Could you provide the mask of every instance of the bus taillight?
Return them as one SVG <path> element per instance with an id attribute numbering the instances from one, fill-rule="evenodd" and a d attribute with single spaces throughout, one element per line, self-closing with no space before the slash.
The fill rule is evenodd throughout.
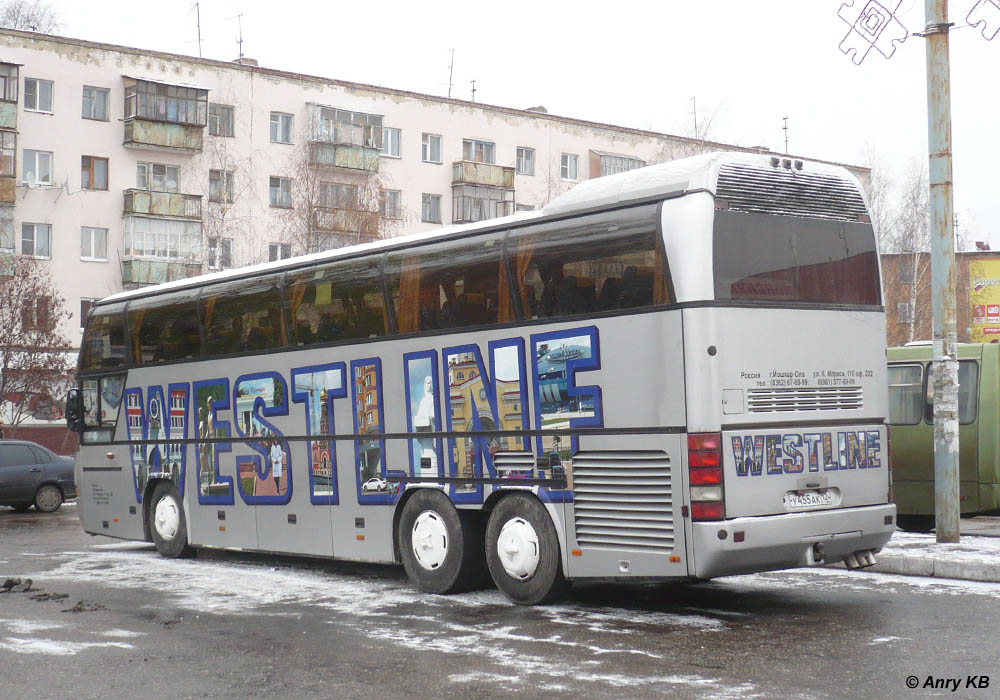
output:
<path id="1" fill-rule="evenodd" d="M 688 455 L 691 516 L 693 521 L 711 521 L 724 519 L 724 501 L 722 477 L 721 433 L 694 433 L 688 435 Z"/>

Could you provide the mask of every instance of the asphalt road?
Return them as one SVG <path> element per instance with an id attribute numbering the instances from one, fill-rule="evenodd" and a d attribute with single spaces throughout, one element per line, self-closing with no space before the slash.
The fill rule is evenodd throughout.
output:
<path id="1" fill-rule="evenodd" d="M 32 591 L 0 593 L 0 698 L 290 697 L 383 698 L 644 698 L 841 698 L 996 697 L 1000 683 L 1000 585 L 830 570 L 789 572 L 732 578 L 694 585 L 648 586 L 576 586 L 562 604 L 535 608 L 514 607 L 493 589 L 452 597 L 423 596 L 410 587 L 399 569 L 214 552 L 189 560 L 163 560 L 150 546 L 83 534 L 72 503 L 53 515 L 0 509 L 0 585 L 6 577 L 32 578 Z M 966 687 L 970 676 L 988 676 L 989 688 Z M 917 689 L 907 688 L 907 677 L 916 676 Z M 948 688 L 923 688 L 928 679 Z M 959 690 L 950 692 L 951 679 L 959 679 Z"/>

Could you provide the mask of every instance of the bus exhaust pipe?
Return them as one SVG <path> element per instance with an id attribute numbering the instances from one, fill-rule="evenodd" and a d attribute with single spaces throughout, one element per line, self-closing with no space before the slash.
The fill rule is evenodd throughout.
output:
<path id="1" fill-rule="evenodd" d="M 845 557 L 844 561 L 848 570 L 853 570 L 871 567 L 877 563 L 874 554 L 874 550 L 860 550 Z"/>

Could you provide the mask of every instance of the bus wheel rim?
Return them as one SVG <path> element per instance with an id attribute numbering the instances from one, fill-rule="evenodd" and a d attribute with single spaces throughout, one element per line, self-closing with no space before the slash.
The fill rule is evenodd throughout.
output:
<path id="1" fill-rule="evenodd" d="M 498 536 L 497 543 L 497 550 L 500 562 L 508 575 L 517 580 L 524 580 L 531 577 L 537 570 L 540 558 L 539 540 L 536 531 L 528 521 L 520 517 L 516 517 L 507 521 L 503 526 Z"/>
<path id="2" fill-rule="evenodd" d="M 412 530 L 412 545 L 414 554 L 418 563 L 425 569 L 431 571 L 438 569 L 443 564 L 448 552 L 448 535 L 447 528 L 441 516 L 437 512 L 428 510 L 421 513 L 415 521 Z"/>
<path id="3" fill-rule="evenodd" d="M 154 524 L 158 534 L 165 540 L 170 540 L 174 538 L 179 530 L 180 520 L 179 510 L 176 502 L 173 498 L 165 497 L 158 501 L 155 507 L 154 520 Z"/>

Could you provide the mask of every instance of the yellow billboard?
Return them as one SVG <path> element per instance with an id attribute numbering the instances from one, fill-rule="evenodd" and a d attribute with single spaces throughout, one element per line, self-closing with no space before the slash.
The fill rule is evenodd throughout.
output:
<path id="1" fill-rule="evenodd" d="M 969 281 L 971 312 L 970 342 L 1000 342 L 1000 258 L 977 258 L 969 260 Z"/>

